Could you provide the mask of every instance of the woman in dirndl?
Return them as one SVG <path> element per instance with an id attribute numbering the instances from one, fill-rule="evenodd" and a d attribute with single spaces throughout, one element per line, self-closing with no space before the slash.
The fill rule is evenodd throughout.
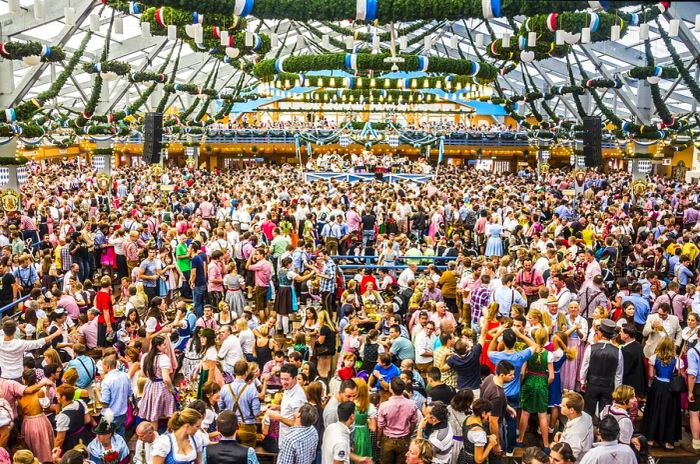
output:
<path id="1" fill-rule="evenodd" d="M 48 462 L 52 461 L 52 447 L 54 443 L 54 432 L 51 423 L 44 413 L 42 403 L 49 404 L 49 401 L 43 389 L 37 392 L 29 395 L 26 394 L 17 401 L 17 408 L 20 414 L 21 428 L 24 441 L 26 445 L 32 452 L 40 462 Z M 26 369 L 22 375 L 24 386 L 30 386 L 38 384 L 35 369 Z"/>
<path id="2" fill-rule="evenodd" d="M 488 238 L 484 254 L 486 257 L 497 256 L 503 256 L 503 242 L 501 236 L 503 229 L 501 225 L 496 222 L 496 218 L 492 217 L 490 222 L 486 228 L 486 235 Z"/>
<path id="3" fill-rule="evenodd" d="M 245 280 L 242 276 L 238 274 L 235 263 L 229 263 L 227 267 L 227 273 L 223 280 L 223 284 L 225 288 L 225 294 L 224 298 L 230 309 L 232 314 L 236 314 L 236 318 L 242 317 L 245 304 L 245 299 L 243 293 L 245 286 Z"/>
<path id="4" fill-rule="evenodd" d="M 568 328 L 565 332 L 568 338 L 568 348 L 575 351 L 575 356 L 571 359 L 566 360 L 561 369 L 561 376 L 562 386 L 564 390 L 580 391 L 579 373 L 581 368 L 585 346 L 585 341 L 588 335 L 588 323 L 586 319 L 580 315 L 580 307 L 578 302 L 574 301 L 568 305 L 568 313 L 565 319 Z"/>
<path id="5" fill-rule="evenodd" d="M 294 288 L 294 282 L 303 282 L 314 276 L 315 270 L 305 275 L 301 275 L 291 270 L 292 261 L 292 257 L 286 257 L 281 260 L 279 270 L 277 274 L 279 285 L 277 291 L 274 308 L 277 314 L 277 325 L 280 334 L 290 334 L 289 319 L 289 315 L 298 309 L 297 297 Z"/>
<path id="6" fill-rule="evenodd" d="M 150 350 L 144 358 L 142 368 L 143 372 L 148 379 L 144 387 L 143 396 L 139 404 L 139 417 L 152 423 L 153 427 L 157 428 L 159 418 L 172 416 L 176 409 L 172 379 L 173 367 L 168 352 L 168 347 L 163 336 L 158 335 L 153 338 Z"/>

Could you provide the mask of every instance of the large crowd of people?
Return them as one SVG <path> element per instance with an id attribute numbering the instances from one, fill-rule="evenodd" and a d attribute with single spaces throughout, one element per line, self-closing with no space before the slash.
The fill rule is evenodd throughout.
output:
<path id="1" fill-rule="evenodd" d="M 543 177 L 530 170 L 505 175 L 445 164 L 429 183 L 304 183 L 297 167 L 266 164 L 244 171 L 165 168 L 169 188 L 161 189 L 161 176 L 141 167 L 113 171 L 113 184 L 104 190 L 91 169 L 68 163 L 36 165 L 22 188 L 22 210 L 4 213 L 0 225 L 0 309 L 3 313 L 0 352 L 0 463 L 256 463 L 274 456 L 279 464 L 395 463 L 424 464 L 499 463 L 515 453 L 526 463 L 648 463 L 655 447 L 700 452 L 699 346 L 700 310 L 699 187 L 662 177 L 649 177 L 646 193 L 632 192 L 628 173 L 587 171 L 583 192 L 575 199 L 563 195 L 575 183 L 570 172 L 552 169 Z"/>

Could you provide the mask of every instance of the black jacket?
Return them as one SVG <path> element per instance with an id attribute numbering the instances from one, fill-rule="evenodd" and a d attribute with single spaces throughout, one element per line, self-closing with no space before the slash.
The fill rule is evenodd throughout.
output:
<path id="1" fill-rule="evenodd" d="M 218 443 L 211 445 L 206 448 L 207 464 L 247 464 L 248 447 L 241 445 L 234 440 L 228 440 L 224 439 Z"/>
<path id="2" fill-rule="evenodd" d="M 647 388 L 647 381 L 645 373 L 644 356 L 642 347 L 640 343 L 635 340 L 621 348 L 623 359 L 623 384 L 628 385 L 634 388 L 637 395 L 645 395 Z"/>

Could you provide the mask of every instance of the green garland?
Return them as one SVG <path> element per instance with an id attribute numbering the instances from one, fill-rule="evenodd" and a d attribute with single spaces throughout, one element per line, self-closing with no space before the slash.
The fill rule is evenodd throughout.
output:
<path id="1" fill-rule="evenodd" d="M 666 46 L 676 67 L 689 90 L 696 101 L 700 101 L 700 88 L 694 78 L 685 66 L 682 60 L 678 54 L 667 31 L 664 30 L 658 18 L 657 17 L 656 21 L 660 35 Z"/>
<path id="2" fill-rule="evenodd" d="M 24 156 L 18 155 L 14 157 L 0 157 L 0 166 L 22 166 L 27 164 L 29 160 Z"/>
<path id="3" fill-rule="evenodd" d="M 628 77 L 636 79 L 645 79 L 649 77 L 654 76 L 657 67 L 653 66 L 640 66 L 631 68 L 627 73 Z M 662 69 L 662 73 L 659 77 L 667 79 L 674 79 L 678 77 L 679 73 L 678 69 L 674 66 L 665 66 L 660 68 Z"/>
<path id="4" fill-rule="evenodd" d="M 145 71 L 141 71 L 130 74 L 130 81 L 133 83 L 149 82 L 160 83 L 165 83 L 167 80 L 167 76 L 162 73 L 151 72 Z M 167 61 L 165 64 L 167 65 Z"/>
<path id="5" fill-rule="evenodd" d="M 65 60 L 65 53 L 61 47 L 51 47 L 48 56 L 42 56 L 42 52 L 44 51 L 44 46 L 38 42 L 18 42 L 12 41 L 0 45 L 0 57 L 12 60 L 20 60 L 28 56 L 40 56 L 42 62 L 57 62 Z"/>
<path id="6" fill-rule="evenodd" d="M 503 47 L 502 39 L 493 40 L 486 48 L 487 55 L 495 59 L 502 59 L 517 62 L 521 61 L 520 50 L 518 43 L 518 37 L 511 37 L 509 43 L 509 47 Z M 557 45 L 553 42 L 537 41 L 535 48 L 526 48 L 526 51 L 530 51 L 534 52 L 534 61 L 538 61 L 554 57 L 564 58 L 571 50 L 571 45 Z"/>
<path id="7" fill-rule="evenodd" d="M 85 63 L 83 66 L 83 72 L 90 74 L 94 74 L 99 72 L 103 73 L 112 72 L 119 76 L 124 76 L 128 74 L 131 70 L 131 65 L 127 63 L 119 61 L 104 61 L 100 63 Z M 99 64 L 100 70 L 98 71 L 95 66 Z"/>
<path id="8" fill-rule="evenodd" d="M 173 92 L 167 88 L 164 88 L 163 95 L 157 107 L 155 112 L 159 113 L 163 113 L 167 104 L 167 102 Z M 181 52 L 183 43 L 181 42 L 177 57 L 174 64 L 170 77 L 169 82 L 172 86 L 174 84 L 177 73 L 179 66 L 181 56 Z"/>
<path id="9" fill-rule="evenodd" d="M 85 126 L 94 114 L 99 103 L 103 82 L 101 75 L 99 73 L 95 75 L 93 84 L 91 94 L 86 104 L 85 110 L 78 116 L 74 122 L 74 125 L 78 128 Z M 114 20 L 114 10 L 112 14 L 109 27 L 106 35 L 103 50 L 99 62 L 108 62 L 109 51 L 111 40 L 112 29 Z"/>
<path id="10" fill-rule="evenodd" d="M 90 151 L 93 156 L 110 156 L 114 153 L 114 149 L 112 148 L 96 148 Z"/>
<path id="11" fill-rule="evenodd" d="M 214 69 L 215 69 L 211 83 L 210 89 L 215 92 L 216 92 L 214 96 L 208 95 L 203 104 L 198 114 L 194 117 L 194 122 L 199 122 L 203 119 L 207 112 L 209 106 L 214 98 L 219 93 L 215 90 L 215 86 L 217 82 L 219 70 L 219 66 L 215 66 Z"/>
<path id="12" fill-rule="evenodd" d="M 169 84 L 164 85 L 165 90 L 171 93 L 178 92 L 182 92 L 197 96 L 206 95 L 204 96 L 217 97 L 217 91 L 213 89 L 202 88 L 194 84 Z"/>
<path id="13" fill-rule="evenodd" d="M 124 118 L 128 114 L 134 115 L 145 103 L 150 97 L 157 87 L 157 83 L 152 83 L 146 91 L 141 94 L 139 98 L 127 107 L 126 111 L 119 112 L 124 114 Z M 161 75 L 165 72 L 169 64 L 177 44 L 174 44 L 167 57 L 156 74 Z M 177 61 L 179 60 L 180 52 L 182 48 L 182 42 L 180 45 Z M 115 113 L 115 120 L 117 116 Z"/>
<path id="14" fill-rule="evenodd" d="M 654 84 L 650 83 L 650 88 L 653 102 L 657 112 L 662 121 L 662 128 L 667 128 L 676 130 L 681 128 L 681 122 L 675 118 L 670 112 L 661 95 L 661 92 L 658 83 Z M 651 47 L 651 43 L 649 39 L 646 39 L 644 43 L 645 49 L 645 54 L 648 66 L 652 68 L 655 66 L 655 62 Z"/>
<path id="15" fill-rule="evenodd" d="M 600 78 L 596 79 L 590 79 L 582 81 L 582 86 L 588 88 L 596 88 L 615 89 L 619 89 L 623 87 L 623 82 L 619 79 L 615 79 Z"/>
<path id="16" fill-rule="evenodd" d="M 33 138 L 42 137 L 46 132 L 42 127 L 35 123 L 24 123 L 10 124 L 2 123 L 0 126 L 0 137 L 7 138 L 17 136 L 24 138 Z"/>
<path id="17" fill-rule="evenodd" d="M 491 82 L 497 78 L 497 68 L 485 62 L 478 63 L 467 60 L 437 57 L 430 56 L 427 71 L 431 73 L 446 74 L 467 75 L 471 73 L 473 65 L 478 64 L 479 68 L 476 76 L 481 84 Z M 334 53 L 332 54 L 293 56 L 288 57 L 282 64 L 286 73 L 297 73 L 318 70 L 338 70 L 346 68 L 346 53 Z M 362 71 L 390 71 L 393 65 L 383 61 L 391 56 L 387 54 L 357 54 L 357 70 Z M 277 73 L 275 67 L 276 59 L 261 60 L 253 69 L 253 74 L 261 80 L 266 81 L 273 80 Z M 397 65 L 399 69 L 405 71 L 415 71 L 419 69 L 419 55 L 401 55 L 405 61 Z"/>
<path id="18" fill-rule="evenodd" d="M 47 90 L 39 94 L 32 100 L 20 103 L 14 108 L 17 121 L 25 121 L 30 119 L 41 109 L 46 102 L 56 97 L 74 71 L 80 60 L 92 36 L 92 31 L 87 31 L 79 46 L 60 74 L 56 78 Z M 0 122 L 7 122 L 6 118 L 5 111 L 0 111 Z"/>
<path id="19" fill-rule="evenodd" d="M 587 115 L 580 99 L 580 95 L 576 92 L 572 92 L 572 96 L 577 110 L 581 118 L 588 116 Z M 574 86 L 576 81 L 574 77 L 573 70 L 568 54 L 566 57 L 568 73 L 571 85 Z"/>
<path id="20" fill-rule="evenodd" d="M 189 117 L 199 104 L 201 99 L 198 95 L 192 103 L 183 113 L 178 115 L 178 116 L 181 121 L 185 121 Z M 211 81 L 214 73 L 217 68 L 215 66 L 207 77 L 207 78 L 204 84 L 204 88 L 208 88 Z"/>
<path id="21" fill-rule="evenodd" d="M 421 20 L 457 20 L 465 18 L 483 18 L 482 0 L 396 0 L 394 1 L 379 1 L 377 5 L 377 19 L 379 23 L 406 22 Z M 276 19 L 287 19 L 301 21 L 319 20 L 324 21 L 338 21 L 356 18 L 357 0 L 255 0 L 251 15 L 261 20 Z M 501 15 L 505 17 L 512 17 L 520 15 L 530 16 L 540 13 L 582 10 L 589 8 L 589 3 L 585 1 L 564 0 L 555 2 L 502 0 Z M 232 15 L 235 11 L 236 0 L 199 0 L 196 4 L 197 12 L 205 14 L 214 14 Z M 192 10 L 194 6 L 191 0 L 141 0 L 147 6 L 167 6 Z M 615 2 L 617 6 L 639 5 L 639 1 L 626 1 Z"/>

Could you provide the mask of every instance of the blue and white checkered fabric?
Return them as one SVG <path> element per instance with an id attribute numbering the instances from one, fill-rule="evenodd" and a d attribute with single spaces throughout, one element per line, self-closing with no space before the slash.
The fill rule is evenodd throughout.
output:
<path id="1" fill-rule="evenodd" d="M 92 161 L 93 168 L 98 171 L 104 170 L 106 166 L 106 161 L 104 156 L 93 156 Z"/>
<path id="2" fill-rule="evenodd" d="M 9 183 L 10 173 L 10 167 L 0 167 L 0 186 L 4 186 Z M 28 176 L 28 172 L 27 167 L 21 166 L 17 168 L 17 175 L 18 181 L 20 185 L 26 182 Z"/>

